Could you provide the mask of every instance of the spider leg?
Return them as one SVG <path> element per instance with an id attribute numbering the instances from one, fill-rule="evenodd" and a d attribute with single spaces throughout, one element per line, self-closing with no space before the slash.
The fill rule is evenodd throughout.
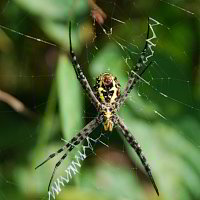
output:
<path id="1" fill-rule="evenodd" d="M 151 64 L 153 62 L 150 62 L 147 66 L 146 63 L 148 61 L 145 57 L 147 54 L 147 50 L 149 45 L 148 42 L 149 44 L 148 38 L 149 40 L 149 32 L 150 28 L 149 21 L 149 17 L 148 19 L 148 27 L 146 41 L 143 51 L 142 51 L 138 61 L 135 68 L 132 70 L 131 71 L 128 80 L 128 82 L 125 88 L 124 93 L 120 98 L 119 103 L 118 109 L 124 102 L 128 96 L 128 95 L 141 77 L 141 76 Z"/>
<path id="2" fill-rule="evenodd" d="M 146 157 L 145 157 L 139 144 L 135 138 L 128 129 L 126 125 L 124 123 L 120 118 L 121 117 L 117 116 L 117 121 L 116 126 L 117 124 L 119 128 L 122 132 L 124 136 L 127 141 L 133 148 L 139 157 L 147 173 L 154 188 L 158 196 L 159 196 L 159 192 L 155 182 L 152 175 L 151 169 L 147 161 Z"/>
<path id="3" fill-rule="evenodd" d="M 85 139 L 86 139 L 91 132 L 103 121 L 103 117 L 102 116 L 98 116 L 98 117 L 94 119 L 90 122 L 74 137 L 64 146 L 61 148 L 56 152 L 52 154 L 45 160 L 39 165 L 34 169 L 36 169 L 43 165 L 44 164 L 49 160 L 54 157 L 58 154 L 62 152 L 66 149 L 67 151 L 56 164 L 53 172 L 49 183 L 48 190 L 48 192 L 53 178 L 56 171 L 56 170 L 63 161 L 67 156 L 68 152 L 69 152 L 77 145 Z"/>
<path id="4" fill-rule="evenodd" d="M 40 167 L 44 164 L 49 160 L 53 158 L 58 154 L 64 151 L 64 150 L 69 148 L 70 144 L 70 142 L 68 143 L 57 151 L 57 152 L 50 154 L 47 159 L 46 159 L 40 164 L 36 167 L 35 166 L 35 170 Z M 76 135 L 75 137 L 77 137 Z"/>
<path id="5" fill-rule="evenodd" d="M 76 73 L 77 78 L 81 84 L 83 88 L 87 93 L 90 99 L 90 100 L 96 108 L 98 111 L 101 104 L 100 103 L 93 92 L 85 76 L 84 75 L 82 70 L 81 67 L 77 61 L 76 55 L 75 54 L 73 50 L 72 49 L 71 32 L 71 20 L 69 23 L 69 40 L 70 50 L 70 54 L 72 58 L 72 64 Z"/>
<path id="6" fill-rule="evenodd" d="M 52 181 L 56 171 L 59 166 L 67 156 L 67 154 L 66 152 L 56 164 L 54 168 L 53 172 L 50 179 L 48 187 L 48 191 L 49 191 L 51 184 Z M 70 150 L 71 149 L 67 150 L 70 151 Z"/>

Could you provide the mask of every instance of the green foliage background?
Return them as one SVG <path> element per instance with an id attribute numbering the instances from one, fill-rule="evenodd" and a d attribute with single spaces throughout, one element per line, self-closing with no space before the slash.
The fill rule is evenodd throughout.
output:
<path id="1" fill-rule="evenodd" d="M 138 51 L 132 48 L 131 42 L 138 45 L 139 50 L 143 48 L 145 37 L 148 15 L 164 24 L 154 28 L 158 38 L 153 59 L 156 62 L 143 77 L 155 88 L 169 96 L 167 99 L 147 85 L 140 83 L 120 112 L 123 119 L 140 143 L 152 169 L 155 180 L 160 191 L 160 197 L 158 198 L 143 169 L 135 153 L 116 131 L 106 136 L 109 148 L 99 144 L 95 149 L 96 156 L 91 154 L 84 162 L 79 175 L 75 176 L 69 184 L 63 188 L 57 199 L 83 200 L 88 199 L 131 199 L 195 200 L 200 199 L 200 89 L 199 49 L 200 43 L 200 25 L 199 1 L 166 1 L 195 13 L 191 14 L 161 1 L 110 1 L 102 0 L 96 2 L 107 15 L 108 25 L 112 21 L 113 33 L 110 40 L 98 25 L 95 30 L 87 1 L 59 0 L 16 0 L 12 1 L 4 0 L 0 2 L 0 24 L 18 32 L 56 44 L 56 46 L 49 45 L 20 35 L 0 27 L 0 90 L 12 95 L 21 101 L 32 111 L 31 116 L 17 112 L 5 102 L 0 102 L 0 200 L 13 199 L 18 200 L 29 199 L 47 199 L 47 186 L 55 164 L 58 158 L 53 159 L 37 170 L 34 169 L 41 161 L 64 144 L 59 138 L 70 140 L 81 128 L 95 116 L 94 109 L 88 100 L 75 76 L 68 52 L 68 21 L 71 20 L 73 25 L 72 37 L 74 49 L 90 83 L 94 85 L 94 77 L 108 70 L 117 76 L 123 87 L 127 79 L 128 68 L 125 64 L 123 59 L 124 53 L 112 39 L 120 36 L 123 40 L 117 39 L 131 51 Z M 73 152 L 57 172 L 55 178 L 62 173 L 73 157 Z M 125 24 L 115 23 L 111 17 L 123 20 Z M 92 136 L 96 137 L 103 130 L 101 126 Z M 137 55 L 132 55 L 134 65 L 137 60 Z M 158 116 L 155 111 L 164 115 L 166 120 Z M 92 42 L 94 31 L 98 37 Z M 116 10 L 113 13 L 113 5 Z"/>

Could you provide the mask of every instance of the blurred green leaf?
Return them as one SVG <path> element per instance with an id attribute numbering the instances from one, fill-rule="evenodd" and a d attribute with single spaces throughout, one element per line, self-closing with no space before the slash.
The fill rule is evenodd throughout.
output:
<path id="1" fill-rule="evenodd" d="M 75 134 L 79 132 L 83 124 L 82 113 L 82 99 L 81 95 L 80 84 L 77 79 L 72 65 L 65 55 L 61 55 L 59 59 L 57 70 L 57 82 L 59 101 L 59 110 L 63 134 L 64 134 L 66 139 L 71 139 Z"/>
<path id="2" fill-rule="evenodd" d="M 36 0 L 28 0 L 30 1 L 24 0 L 15 0 L 15 2 L 28 11 L 33 15 L 33 14 L 41 17 L 51 19 L 62 20 L 68 18 L 70 18 L 68 17 L 75 14 L 80 14 L 80 12 L 85 12 L 86 9 L 87 11 L 87 5 L 83 0 L 76 4 L 73 3 L 73 0 L 59 0 L 61 1 L 53 0 L 42 0 L 44 1 Z M 71 12 L 73 8 L 74 12 Z"/>

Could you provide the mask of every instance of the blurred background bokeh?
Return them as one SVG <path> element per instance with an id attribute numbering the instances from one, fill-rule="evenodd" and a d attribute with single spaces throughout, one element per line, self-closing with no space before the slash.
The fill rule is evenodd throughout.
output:
<path id="1" fill-rule="evenodd" d="M 89 101 L 76 78 L 71 62 L 68 45 L 68 23 L 72 20 L 72 42 L 79 61 L 90 83 L 94 85 L 96 76 L 103 72 L 108 71 L 117 76 L 123 88 L 127 80 L 129 68 L 135 65 L 145 42 L 147 27 L 147 20 L 149 16 L 161 23 L 153 27 L 157 38 L 152 41 L 156 44 L 154 56 L 149 59 L 154 61 L 143 77 L 150 85 L 141 80 L 119 113 L 131 131 L 139 141 L 149 162 L 160 193 L 159 199 L 168 200 L 200 200 L 200 61 L 200 4 L 198 0 L 188 1 L 184 0 L 180 1 L 154 0 L 149 1 L 91 0 L 0 0 L 0 200 L 16 199 L 14 200 L 48 199 L 47 188 L 54 167 L 60 156 L 55 158 L 35 171 L 35 167 L 50 154 L 65 144 L 61 139 L 69 140 L 96 115 L 94 108 Z M 101 139 L 106 145 L 95 143 L 93 151 L 87 152 L 88 157 L 83 163 L 79 173 L 71 179 L 69 184 L 64 186 L 56 199 L 83 200 L 94 199 L 131 200 L 158 199 L 154 190 L 140 162 L 134 152 L 116 130 L 108 134 L 101 126 L 90 135 L 93 139 L 103 134 Z M 75 157 L 77 149 L 63 162 L 54 179 L 60 176 Z"/>

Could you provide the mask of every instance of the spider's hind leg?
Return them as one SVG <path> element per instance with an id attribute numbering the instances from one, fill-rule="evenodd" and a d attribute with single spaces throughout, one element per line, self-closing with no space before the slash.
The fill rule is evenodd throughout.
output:
<path id="1" fill-rule="evenodd" d="M 117 124 L 119 128 L 122 132 L 124 136 L 127 141 L 133 148 L 137 154 L 141 161 L 143 166 L 145 169 L 154 188 L 158 196 L 159 196 L 159 192 L 153 177 L 152 174 L 151 169 L 147 161 L 146 157 L 145 157 L 139 144 L 137 141 L 128 129 L 122 120 L 118 117 L 118 119 Z"/>
<path id="2" fill-rule="evenodd" d="M 94 119 L 90 122 L 75 136 L 64 146 L 57 151 L 57 152 L 52 154 L 45 160 L 39 165 L 34 169 L 36 169 L 43 165 L 44 164 L 49 160 L 65 150 L 67 150 L 66 151 L 59 161 L 57 162 L 55 166 L 51 177 L 49 183 L 48 187 L 48 191 L 49 191 L 51 183 L 53 179 L 55 173 L 57 169 L 67 156 L 69 152 L 73 150 L 75 146 L 76 146 L 82 142 L 83 140 L 87 138 L 90 133 L 103 121 L 103 117 L 102 116 L 98 116 L 98 117 Z"/>

